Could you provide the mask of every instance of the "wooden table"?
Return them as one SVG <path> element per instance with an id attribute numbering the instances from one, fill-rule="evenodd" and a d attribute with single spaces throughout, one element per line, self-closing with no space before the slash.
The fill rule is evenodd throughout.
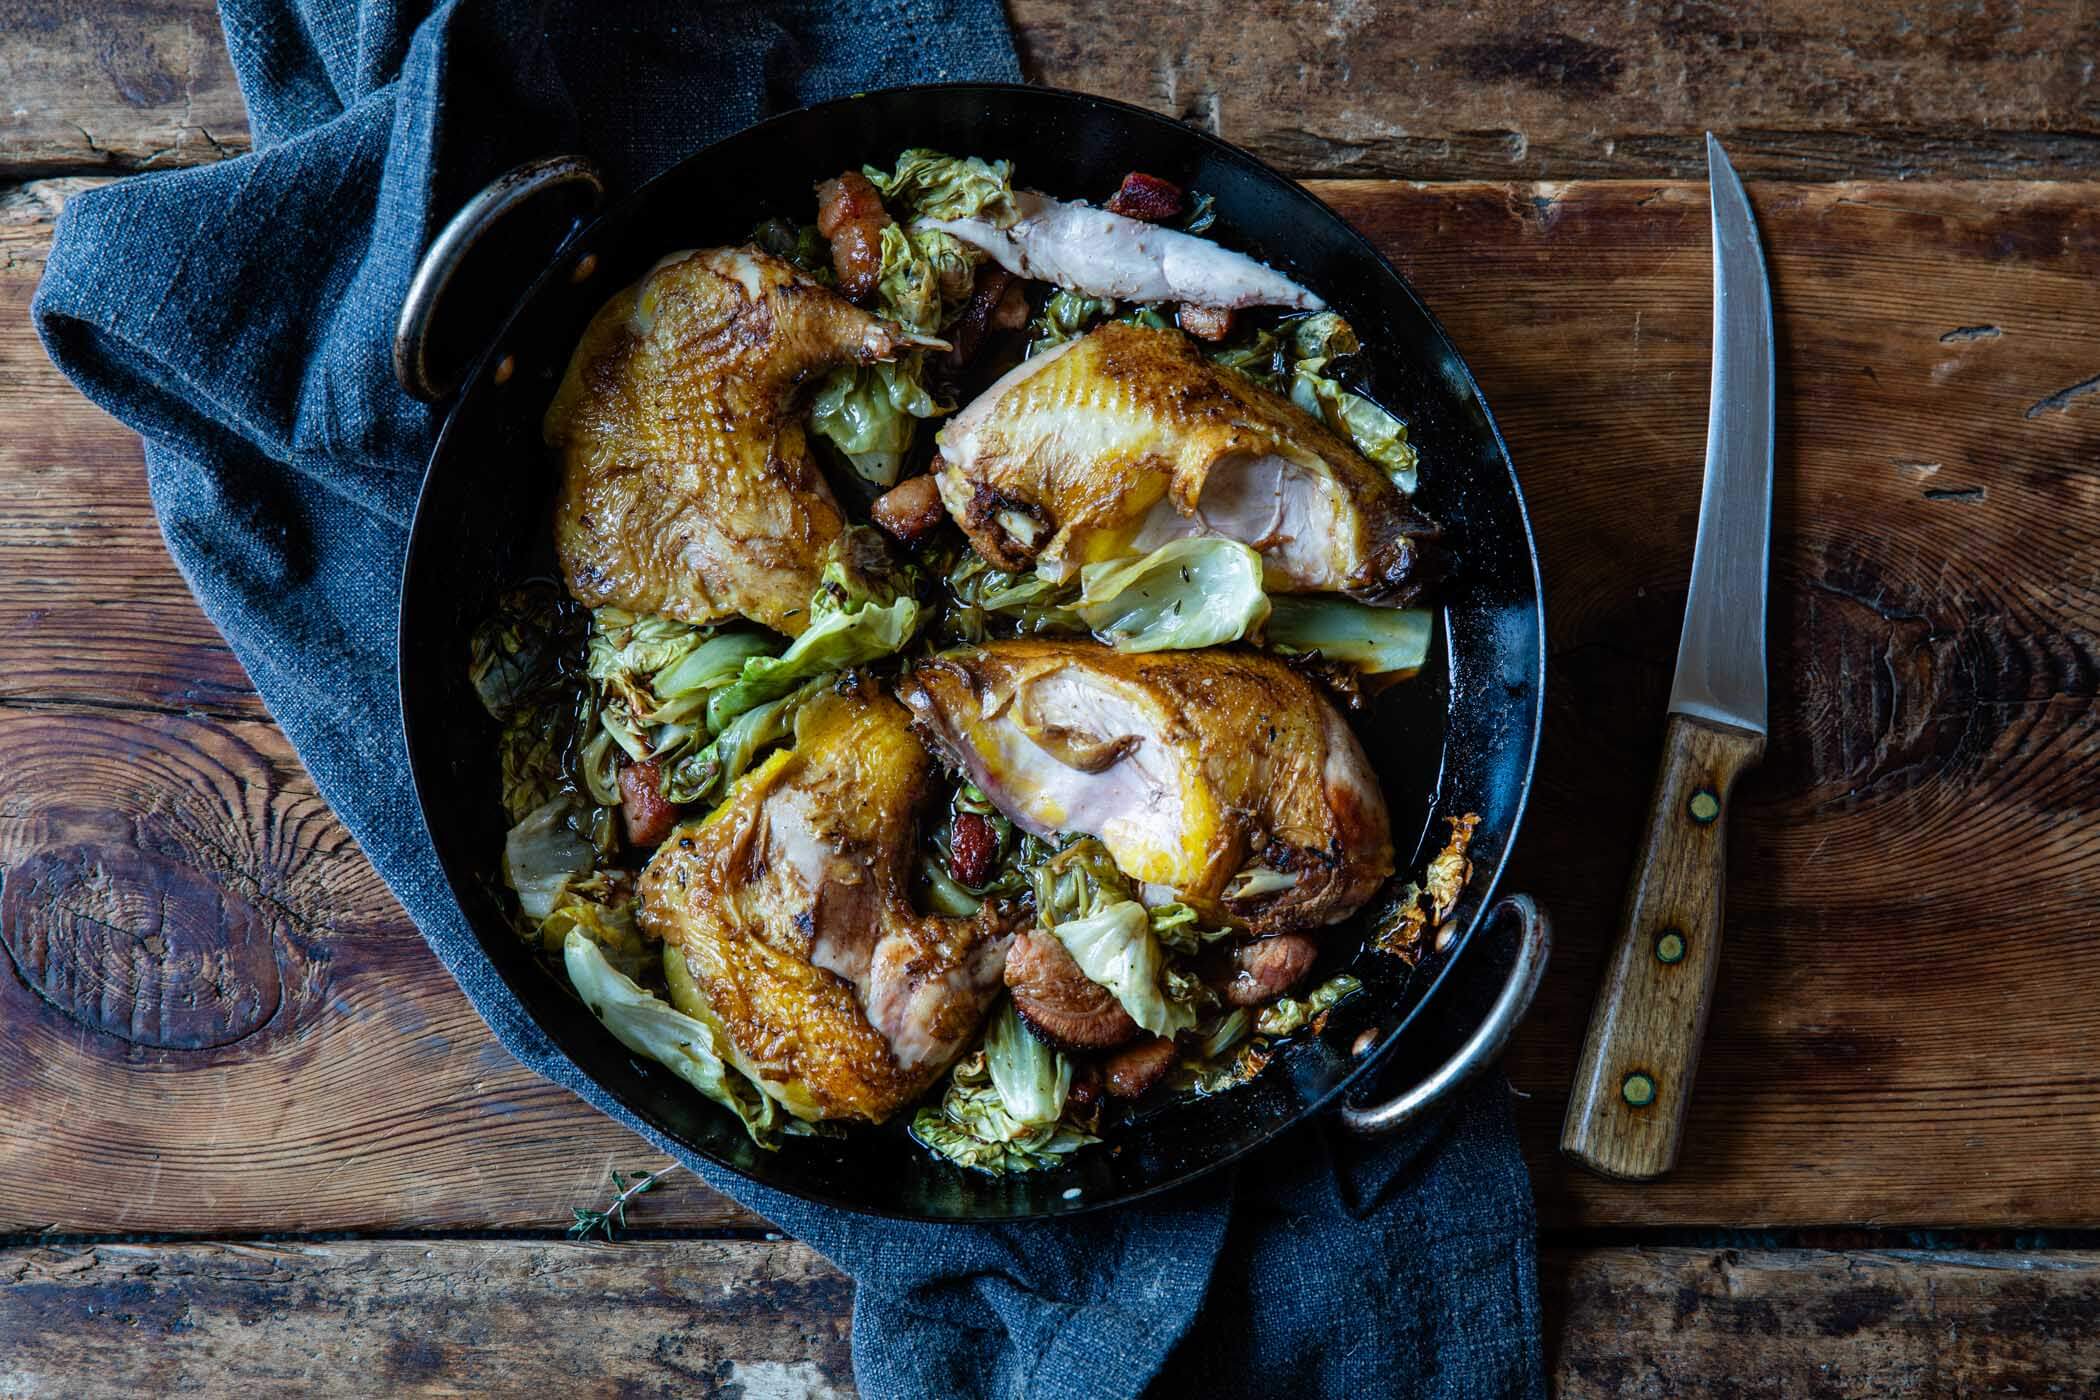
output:
<path id="1" fill-rule="evenodd" d="M 1680 5 L 1182 7 L 1164 0 L 1015 0 L 1026 66 L 1041 80 L 1134 98 L 1222 133 L 1302 176 L 1395 256 L 1468 354 L 1510 439 L 1537 522 L 1550 602 L 1549 732 L 1513 880 L 1554 910 L 1562 944 L 1538 1008 L 1508 1063 L 1539 1192 L 1550 1364 L 1564 1394 L 2080 1393 L 2100 1384 L 2100 723 L 2100 11 L 1925 1 L 1863 18 L 1808 0 Z M 0 980 L 0 1390 L 31 1395 L 286 1383 L 398 1394 L 467 1386 L 845 1391 L 850 1286 L 810 1252 L 690 1180 L 663 1187 L 635 1212 L 648 1237 L 614 1247 L 563 1242 L 569 1207 L 602 1199 L 609 1168 L 653 1165 L 637 1141 L 514 1066 L 481 1027 L 327 809 L 161 550 L 133 436 L 86 405 L 47 364 L 25 316 L 59 203 L 105 177 L 239 153 L 248 137 L 212 14 L 202 0 L 126 0 L 0 31 L 0 935 L 9 963 Z M 1771 755 L 1739 803 L 1724 968 L 1683 1168 L 1663 1184 L 1629 1188 L 1570 1172 L 1551 1155 L 1570 1070 L 1652 772 L 1691 548 L 1707 389 L 1707 240 L 1699 136 L 1711 126 L 1748 177 L 1771 258 L 1782 350 Z"/>

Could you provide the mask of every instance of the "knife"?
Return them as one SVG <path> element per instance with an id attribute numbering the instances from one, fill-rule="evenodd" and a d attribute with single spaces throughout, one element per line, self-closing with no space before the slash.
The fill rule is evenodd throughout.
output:
<path id="1" fill-rule="evenodd" d="M 1705 1028 L 1720 948 L 1726 832 L 1735 779 L 1763 756 L 1767 733 L 1766 618 L 1774 463 L 1775 359 L 1769 284 L 1750 205 L 1722 147 L 1707 134 L 1714 268 L 1712 369 L 1705 473 L 1686 609 L 1659 774 L 1620 926 L 1579 1062 L 1560 1144 L 1567 1155 L 1605 1177 L 1650 1180 L 1674 1166 Z"/>

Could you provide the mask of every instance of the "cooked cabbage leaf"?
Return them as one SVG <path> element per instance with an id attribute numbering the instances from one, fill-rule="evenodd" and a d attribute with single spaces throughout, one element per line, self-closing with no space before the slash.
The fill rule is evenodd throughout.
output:
<path id="1" fill-rule="evenodd" d="M 1267 646 L 1292 654 L 1317 653 L 1325 659 L 1346 664 L 1368 675 L 1407 676 L 1419 671 L 1427 659 L 1433 628 L 1433 614 L 1427 610 L 1376 608 L 1331 595 L 1278 595 L 1270 599 L 1271 611 L 1262 633 Z"/>
<path id="2" fill-rule="evenodd" d="M 486 710 L 500 725 L 498 748 L 503 802 L 508 819 L 515 823 L 562 793 L 570 784 L 569 757 L 578 734 L 592 723 L 587 701 L 579 706 L 579 688 L 572 678 L 573 665 L 583 646 L 586 614 L 552 584 L 535 584 L 508 591 L 500 597 L 492 614 L 471 636 L 469 675 Z"/>
<path id="3" fill-rule="evenodd" d="M 522 912 L 535 923 L 550 916 L 565 885 L 592 870 L 597 849 L 576 827 L 583 813 L 579 801 L 566 793 L 546 802 L 511 828 L 506 837 L 502 869 L 507 882 L 516 891 Z"/>
<path id="4" fill-rule="evenodd" d="M 1160 984 L 1166 957 L 1142 905 L 1128 900 L 1110 904 L 1085 917 L 1059 922 L 1050 928 L 1089 979 L 1109 990 L 1137 1024 L 1153 1034 L 1170 1037 L 1194 1024 L 1195 1017 L 1188 1007 L 1167 998 Z"/>
<path id="5" fill-rule="evenodd" d="M 1362 987 L 1361 980 L 1347 973 L 1334 976 L 1313 989 L 1305 998 L 1280 997 L 1263 1007 L 1256 1019 L 1255 1030 L 1262 1035 L 1281 1036 L 1291 1034 L 1305 1026 L 1321 1013 L 1337 1005 Z"/>
<path id="6" fill-rule="evenodd" d="M 754 227 L 750 240 L 764 251 L 784 259 L 815 280 L 826 286 L 835 285 L 836 273 L 829 244 L 815 224 L 797 224 L 780 216 L 763 221 Z"/>
<path id="7" fill-rule="evenodd" d="M 1114 299 L 1089 296 L 1069 289 L 1060 288 L 1049 297 L 1027 328 L 1027 355 L 1031 356 L 1085 334 L 1096 324 L 1116 314 L 1119 305 Z"/>
<path id="8" fill-rule="evenodd" d="M 923 351 L 911 351 L 894 361 L 835 369 L 822 383 L 811 403 L 810 430 L 835 445 L 861 478 L 884 488 L 894 484 L 915 440 L 917 420 L 947 413 L 953 408 L 937 400 L 922 386 Z"/>
<path id="9" fill-rule="evenodd" d="M 589 722 L 587 708 L 580 714 L 577 696 L 558 686 L 537 690 L 509 711 L 498 739 L 502 797 L 507 817 L 514 823 L 568 790 L 570 779 L 568 757 L 578 730 Z"/>
<path id="10" fill-rule="evenodd" d="M 634 613 L 611 607 L 594 609 L 587 653 L 587 671 L 591 678 L 612 687 L 627 698 L 647 697 L 645 678 L 671 666 L 710 637 L 711 629 L 660 616 Z"/>
<path id="11" fill-rule="evenodd" d="M 987 1052 L 981 1049 L 956 1064 L 940 1104 L 922 1107 L 912 1120 L 911 1133 L 921 1143 L 959 1165 L 994 1174 L 1054 1167 L 1077 1148 L 1099 1141 L 1095 1135 L 1063 1119 L 1048 1123 L 1026 1123 L 1012 1116 L 992 1076 Z"/>
<path id="12" fill-rule="evenodd" d="M 1151 906 L 1147 912 L 1153 934 L 1170 953 L 1192 955 L 1205 945 L 1232 936 L 1235 931 L 1229 927 L 1204 928 L 1195 910 L 1178 901 Z"/>
<path id="13" fill-rule="evenodd" d="M 1405 423 L 1368 398 L 1349 390 L 1334 373 L 1335 362 L 1360 352 L 1360 341 L 1345 319 L 1334 312 L 1322 312 L 1286 321 L 1275 329 L 1261 328 L 1245 342 L 1211 352 L 1213 360 L 1288 396 L 1303 410 L 1322 421 L 1380 467 L 1402 492 L 1411 494 L 1417 486 L 1417 452 L 1408 441 Z"/>
<path id="14" fill-rule="evenodd" d="M 994 620 L 1010 624 L 1021 636 L 1084 635 L 1089 629 L 1070 606 L 1077 596 L 1077 581 L 1057 582 L 1033 571 L 1013 572 L 998 570 L 973 549 L 965 549 L 946 577 L 954 605 L 946 615 L 947 628 L 959 640 L 974 643 L 986 640 Z"/>
<path id="15" fill-rule="evenodd" d="M 1361 344 L 1352 327 L 1338 314 L 1331 311 L 1323 311 L 1287 322 L 1292 358 L 1300 362 L 1315 358 L 1325 360 L 1356 353 L 1360 350 Z"/>
<path id="16" fill-rule="evenodd" d="M 735 1113 L 757 1146 L 775 1148 L 782 1114 L 781 1106 L 733 1066 L 726 1042 L 712 1026 L 677 1009 L 613 967 L 597 943 L 578 930 L 567 933 L 563 946 L 564 965 L 571 984 L 595 1016 L 627 1048 L 670 1069 L 710 1099 Z"/>
<path id="17" fill-rule="evenodd" d="M 1261 557 L 1245 543 L 1217 536 L 1192 536 L 1170 541 L 1141 558 L 1090 564 L 1080 570 L 1081 596 L 1073 610 L 1102 641 L 1121 653 L 1204 648 L 1241 639 L 1267 615 L 1270 607 L 1263 590 Z"/>
<path id="18" fill-rule="evenodd" d="M 916 437 L 916 421 L 951 413 L 955 405 L 936 397 L 926 388 L 926 352 L 912 349 L 891 362 L 836 368 L 822 381 L 811 403 L 810 430 L 834 445 L 863 479 L 884 487 L 893 485 Z M 931 337 L 952 320 L 973 292 L 977 253 L 950 234 L 890 224 L 881 233 L 882 256 L 873 310 L 920 336 Z"/>
<path id="19" fill-rule="evenodd" d="M 1024 1028 L 1010 999 L 1004 999 L 991 1019 L 984 1042 L 988 1071 L 1007 1114 L 1019 1123 L 1029 1125 L 1053 1124 L 1062 1116 L 1073 1079 L 1073 1066 L 1063 1054 L 1052 1050 Z"/>
<path id="20" fill-rule="evenodd" d="M 980 911 L 985 901 L 953 878 L 948 869 L 946 861 L 936 853 L 929 852 L 921 857 L 920 874 L 923 884 L 923 903 L 929 912 L 952 918 L 972 917 Z"/>
<path id="21" fill-rule="evenodd" d="M 552 912 L 540 924 L 541 945 L 548 953 L 562 953 L 567 936 L 573 931 L 589 938 L 618 970 L 629 977 L 638 977 L 654 956 L 637 924 L 631 882 L 623 872 L 599 872 L 567 883 L 557 896 Z"/>
<path id="22" fill-rule="evenodd" d="M 1298 362 L 1294 369 L 1290 395 L 1293 402 L 1353 442 L 1360 452 L 1382 468 L 1400 491 L 1411 494 L 1417 486 L 1417 452 L 1407 440 L 1407 428 L 1402 421 L 1366 397 L 1351 392 L 1320 372 L 1328 362 L 1316 357 Z"/>
<path id="23" fill-rule="evenodd" d="M 865 165 L 862 172 L 889 204 L 909 218 L 954 219 L 980 219 L 1002 229 L 1011 225 L 1018 215 L 1011 183 L 1011 161 L 988 162 L 976 157 L 954 157 L 924 147 L 903 150 L 891 171 Z"/>
<path id="24" fill-rule="evenodd" d="M 653 676 L 649 687 L 654 702 L 644 717 L 658 726 L 686 726 L 704 715 L 710 693 L 741 678 L 743 664 L 754 657 L 772 656 L 783 648 L 779 638 L 760 631 L 720 632 Z M 670 745 L 660 732 L 653 743 L 659 758 Z"/>
<path id="25" fill-rule="evenodd" d="M 831 682 L 830 672 L 810 680 L 787 695 L 750 708 L 731 721 L 711 743 L 678 760 L 665 771 L 663 789 L 667 800 L 683 805 L 701 802 L 747 773 L 765 749 L 789 737 L 801 708 Z"/>
<path id="26" fill-rule="evenodd" d="M 504 721 L 518 705 L 529 703 L 562 680 L 562 663 L 574 657 L 582 636 L 583 612 L 552 584 L 533 584 L 504 592 L 488 619 L 470 637 L 469 677 L 490 716 Z"/>
<path id="27" fill-rule="evenodd" d="M 1214 362 L 1236 371 L 1277 392 L 1286 392 L 1291 360 L 1289 343 L 1273 329 L 1263 327 L 1243 342 L 1221 347 L 1209 353 Z"/>
<path id="28" fill-rule="evenodd" d="M 881 230 L 882 259 L 876 285 L 875 311 L 922 336 L 934 336 L 968 300 L 974 288 L 976 260 L 982 255 L 951 234 L 931 229 L 909 229 L 894 223 Z"/>
<path id="29" fill-rule="evenodd" d="M 877 660 L 902 650 L 917 630 L 921 608 L 911 589 L 912 575 L 908 569 L 885 572 L 866 563 L 871 554 L 887 555 L 866 527 L 858 527 L 834 546 L 810 606 L 811 625 L 779 657 L 754 657 L 744 662 L 738 681 L 713 693 L 706 710 L 709 727 L 719 734 L 744 711 L 779 698 L 820 675 Z"/>
<path id="30" fill-rule="evenodd" d="M 1092 915 L 1113 904 L 1131 901 L 1135 898 L 1132 886 L 1098 838 L 1086 837 L 1072 843 L 1036 865 L 1032 873 L 1033 893 L 1039 919 L 1047 926 Z"/>

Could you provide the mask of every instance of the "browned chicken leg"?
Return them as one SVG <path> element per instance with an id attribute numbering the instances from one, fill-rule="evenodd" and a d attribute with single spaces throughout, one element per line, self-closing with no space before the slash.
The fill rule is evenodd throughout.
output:
<path id="1" fill-rule="evenodd" d="M 880 1121 L 921 1095 L 974 1038 L 1000 982 L 1007 944 L 991 906 L 971 920 L 917 914 L 908 898 L 909 871 L 917 849 L 915 813 L 932 773 L 931 758 L 910 731 L 907 713 L 888 697 L 827 694 L 809 703 L 798 716 L 795 742 L 741 780 L 713 815 L 675 830 L 641 876 L 642 928 L 679 948 L 699 998 L 680 997 L 682 1009 L 718 1024 L 738 1066 L 799 1118 Z"/>
<path id="2" fill-rule="evenodd" d="M 1093 643 L 1023 640 L 960 650 L 918 664 L 898 689 L 933 742 L 1016 824 L 1041 836 L 1076 831 L 1098 836 L 1123 872 L 1159 897 L 1179 897 L 1208 917 L 1225 917 L 1259 934 L 1331 924 L 1359 908 L 1394 869 L 1386 806 L 1366 755 L 1343 719 L 1304 676 L 1265 654 L 1231 651 L 1120 654 Z"/>
<path id="3" fill-rule="evenodd" d="M 562 454 L 563 476 L 555 518 L 556 543 L 570 590 L 579 600 L 703 624 L 741 615 L 793 636 L 802 633 L 826 549 L 843 529 L 839 509 L 812 458 L 795 404 L 798 389 L 836 365 L 891 359 L 906 343 L 905 334 L 774 257 L 746 247 L 676 254 L 606 303 L 587 328 L 544 420 L 545 440 Z"/>
<path id="4" fill-rule="evenodd" d="M 1089 563 L 1139 554 L 1185 535 L 1220 535 L 1246 543 L 1261 554 L 1269 591 L 1342 591 L 1370 604 L 1406 606 L 1432 581 L 1438 528 L 1413 508 L 1378 467 L 1291 401 L 1208 359 L 1180 332 L 1113 322 L 1022 363 L 960 412 L 938 436 L 943 456 L 937 479 L 942 498 L 979 552 L 1007 570 L 1033 566 L 1062 579 Z"/>

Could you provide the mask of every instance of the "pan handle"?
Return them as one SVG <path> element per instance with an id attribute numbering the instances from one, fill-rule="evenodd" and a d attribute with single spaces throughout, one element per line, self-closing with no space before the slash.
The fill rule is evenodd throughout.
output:
<path id="1" fill-rule="evenodd" d="M 407 290 L 397 322 L 392 351 L 394 376 L 404 391 L 423 402 L 440 403 L 458 389 L 466 371 L 462 366 L 433 367 L 430 356 L 431 329 L 434 317 L 453 278 L 487 233 L 510 213 L 552 189 L 579 186 L 587 197 L 587 212 L 595 212 L 605 196 L 605 182 L 596 167 L 582 156 L 564 155 L 524 163 L 498 177 L 473 196 L 442 229 L 421 260 Z"/>
<path id="2" fill-rule="evenodd" d="M 1491 926 L 1512 914 L 1517 921 L 1518 950 L 1512 968 L 1500 992 L 1482 1022 L 1465 1044 L 1433 1073 L 1400 1096 L 1370 1107 L 1343 1104 L 1338 1113 L 1345 1127 L 1362 1136 L 1384 1136 L 1413 1122 L 1499 1058 L 1530 1005 L 1547 966 L 1551 944 L 1551 921 L 1529 895 L 1515 894 L 1502 897 L 1488 911 L 1483 921 Z"/>

